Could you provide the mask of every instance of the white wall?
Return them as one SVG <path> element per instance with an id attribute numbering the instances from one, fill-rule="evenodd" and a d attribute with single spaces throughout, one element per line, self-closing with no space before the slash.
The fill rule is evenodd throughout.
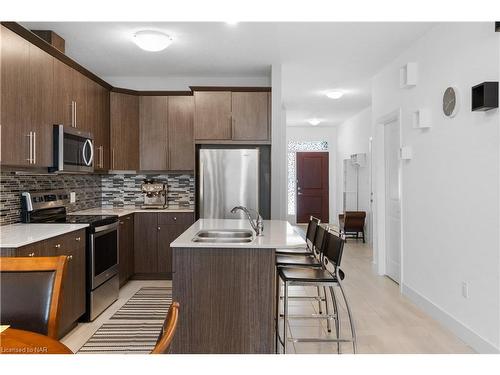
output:
<path id="1" fill-rule="evenodd" d="M 309 126 L 287 126 L 286 145 L 290 141 L 328 141 L 329 163 L 329 222 L 336 222 L 336 216 L 338 204 L 336 191 L 337 187 L 336 180 L 337 176 L 336 171 L 336 163 L 337 157 L 336 153 L 337 139 L 337 129 L 332 126 L 319 126 L 315 127 Z M 291 223 L 296 223 L 296 216 L 294 215 L 287 218 Z M 287 167 L 286 182 L 288 182 L 288 169 Z"/>
<path id="2" fill-rule="evenodd" d="M 369 242 L 371 238 L 370 224 L 371 220 L 370 199 L 370 185 L 369 140 L 371 136 L 371 132 L 372 114 L 370 106 L 342 123 L 338 128 L 337 137 L 337 169 L 336 188 L 337 213 L 343 212 L 343 206 L 344 166 L 343 159 L 349 159 L 351 154 L 366 154 L 367 162 L 364 167 L 359 167 L 359 188 L 358 192 L 359 206 L 359 210 L 367 212 L 366 229 L 366 236 Z"/>
<path id="3" fill-rule="evenodd" d="M 271 219 L 286 219 L 286 163 L 286 135 L 287 131 L 286 120 L 286 112 L 283 106 L 282 93 L 282 73 L 280 64 L 272 64 L 272 127 L 271 131 L 272 135 L 271 162 Z"/>
<path id="4" fill-rule="evenodd" d="M 500 122 L 498 109 L 487 112 L 471 112 L 471 86 L 484 81 L 498 81 L 500 74 L 500 34 L 494 32 L 492 22 L 482 23 L 449 23 L 436 26 L 394 61 L 385 67 L 372 81 L 372 109 L 373 125 L 380 117 L 400 108 L 402 123 L 402 144 L 413 147 L 413 160 L 403 162 L 402 179 L 403 258 L 402 289 L 405 294 L 480 352 L 500 351 L 500 300 L 499 194 L 500 170 L 499 151 L 500 139 L 499 130 Z M 443 91 L 449 86 L 457 86 L 461 95 L 461 110 L 454 119 L 445 118 L 441 111 Z M 410 89 L 399 89 L 399 67 L 411 61 L 418 62 L 418 85 Z M 428 108 L 431 113 L 432 128 L 428 130 L 412 129 L 410 112 L 419 108 Z M 374 145 L 380 155 L 381 135 L 373 127 Z M 469 283 L 470 298 L 462 298 L 462 285 L 464 281 Z M 375 170 L 378 179 L 383 177 Z"/>

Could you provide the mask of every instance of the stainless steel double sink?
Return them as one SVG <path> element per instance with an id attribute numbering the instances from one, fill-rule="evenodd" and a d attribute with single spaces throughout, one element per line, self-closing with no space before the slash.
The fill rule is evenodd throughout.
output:
<path id="1" fill-rule="evenodd" d="M 192 241 L 200 243 L 248 243 L 253 241 L 254 235 L 252 230 L 228 229 L 221 229 L 217 230 L 202 230 L 198 231 Z"/>

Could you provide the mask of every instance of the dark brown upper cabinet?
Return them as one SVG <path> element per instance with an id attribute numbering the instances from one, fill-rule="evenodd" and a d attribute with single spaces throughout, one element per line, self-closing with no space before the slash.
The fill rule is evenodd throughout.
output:
<path id="1" fill-rule="evenodd" d="M 140 126 L 140 170 L 167 170 L 168 168 L 168 110 L 168 102 L 169 98 L 166 96 L 140 96 L 139 120 Z"/>
<path id="2" fill-rule="evenodd" d="M 270 141 L 270 92 L 266 91 L 251 91 L 247 92 L 239 91 L 194 91 L 195 105 L 194 134 L 196 141 L 226 141 L 230 140 L 237 141 Z"/>
<path id="3" fill-rule="evenodd" d="M 170 96 L 168 102 L 168 150 L 169 170 L 176 171 L 186 171 L 195 169 L 195 159 L 193 126 L 194 124 L 194 100 L 193 96 Z"/>
<path id="4" fill-rule="evenodd" d="M 109 135 L 110 131 L 110 103 L 109 90 L 105 88 L 93 81 L 89 80 L 88 82 L 87 99 L 87 112 L 86 119 L 92 127 L 92 131 L 94 138 L 94 169 L 98 171 L 109 169 L 110 153 L 110 139 Z"/>
<path id="5" fill-rule="evenodd" d="M 231 91 L 194 91 L 195 106 L 194 125 L 194 135 L 196 140 L 231 140 L 232 136 L 231 131 L 232 127 L 231 110 Z"/>
<path id="6" fill-rule="evenodd" d="M 115 92 L 111 92 L 110 97 L 110 133 L 111 155 L 111 164 L 110 169 L 115 170 L 139 170 L 139 96 L 126 94 Z"/>
<path id="7" fill-rule="evenodd" d="M 88 117 L 87 103 L 90 79 L 57 59 L 54 59 L 54 92 L 53 96 L 54 114 L 54 123 L 77 128 L 93 133 L 93 125 Z"/>
<path id="8" fill-rule="evenodd" d="M 53 76 L 52 74 L 53 58 L 8 29 L 2 26 L 1 41 L 1 80 L 2 84 L 1 97 L 1 161 L 2 165 L 22 166 L 47 167 L 52 164 L 52 101 Z"/>
<path id="9" fill-rule="evenodd" d="M 232 92 L 232 140 L 254 140 L 256 141 L 269 139 L 270 118 L 269 107 L 269 92 Z"/>

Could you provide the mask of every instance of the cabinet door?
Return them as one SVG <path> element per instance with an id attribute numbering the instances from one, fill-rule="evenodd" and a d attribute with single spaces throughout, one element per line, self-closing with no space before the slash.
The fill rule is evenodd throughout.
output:
<path id="1" fill-rule="evenodd" d="M 195 105 L 194 128 L 195 139 L 200 140 L 230 140 L 232 136 L 231 133 L 231 92 L 203 92 L 197 91 L 194 93 Z"/>
<path id="2" fill-rule="evenodd" d="M 118 170 L 139 170 L 139 100 L 138 96 L 112 92 L 110 96 L 110 131 L 111 153 L 111 169 Z"/>
<path id="3" fill-rule="evenodd" d="M 158 228 L 157 213 L 136 213 L 134 219 L 134 271 L 139 274 L 150 273 L 154 273 L 158 272 L 158 253 L 157 249 L 158 245 Z"/>
<path id="4" fill-rule="evenodd" d="M 72 69 L 72 97 L 75 104 L 74 112 L 75 120 L 75 127 L 81 130 L 88 132 L 93 133 L 93 125 L 88 117 L 87 106 L 88 91 L 89 85 L 90 80 L 85 76 L 76 70 Z"/>
<path id="5" fill-rule="evenodd" d="M 110 103 L 109 90 L 97 84 L 97 98 L 96 103 L 97 121 L 95 127 L 95 146 L 96 161 L 95 166 L 97 170 L 108 170 L 110 166 Z"/>
<path id="6" fill-rule="evenodd" d="M 3 26 L 1 26 L 1 102 L 1 163 L 5 165 L 24 166 L 29 164 L 30 150 L 30 143 L 28 137 L 30 123 L 29 76 L 29 43 L 19 36 Z"/>
<path id="7" fill-rule="evenodd" d="M 127 279 L 134 275 L 134 215 L 130 215 L 125 218 L 127 233 L 127 254 L 126 252 L 127 260 L 127 269 L 126 271 Z"/>
<path id="8" fill-rule="evenodd" d="M 158 272 L 172 274 L 172 250 L 169 244 L 172 242 L 179 236 L 190 226 L 194 223 L 194 214 L 190 213 L 158 213 L 158 224 L 159 228 L 158 237 Z"/>
<path id="9" fill-rule="evenodd" d="M 134 229 L 132 215 L 128 215 L 120 219 L 119 234 L 119 278 L 120 286 L 124 285 L 127 280 L 133 275 L 133 266 L 134 262 L 133 245 L 134 247 L 133 239 Z"/>
<path id="10" fill-rule="evenodd" d="M 53 108 L 54 124 L 61 124 L 67 126 L 73 126 L 72 111 L 72 103 L 73 99 L 72 90 L 72 82 L 73 76 L 72 68 L 57 59 L 53 59 L 53 77 L 54 81 L 53 94 Z"/>
<path id="11" fill-rule="evenodd" d="M 269 92 L 232 92 L 232 113 L 233 123 L 232 140 L 269 140 L 269 115 L 268 110 Z"/>
<path id="12" fill-rule="evenodd" d="M 53 57 L 51 56 L 34 45 L 30 45 L 30 93 L 29 97 L 31 106 L 31 123 L 30 128 L 34 133 L 34 165 L 41 167 L 47 167 L 52 166 L 53 162 L 52 156 L 53 152 L 52 146 L 54 117 L 53 112 L 53 89 L 54 85 L 53 74 Z"/>
<path id="13" fill-rule="evenodd" d="M 168 170 L 168 158 L 167 149 L 168 145 L 167 134 L 167 125 L 168 97 L 164 96 L 140 96 L 140 114 L 139 118 L 140 124 L 140 170 Z"/>
<path id="14" fill-rule="evenodd" d="M 171 96 L 168 102 L 168 148 L 169 170 L 194 170 L 195 166 L 194 135 L 193 133 L 194 115 L 194 98 L 191 96 Z"/>

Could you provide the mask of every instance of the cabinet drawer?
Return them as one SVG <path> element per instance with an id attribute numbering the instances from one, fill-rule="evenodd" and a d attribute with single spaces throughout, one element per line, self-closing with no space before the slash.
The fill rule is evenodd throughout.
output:
<path id="1" fill-rule="evenodd" d="M 182 212 L 184 213 L 159 213 L 158 216 L 158 224 L 181 224 L 183 225 L 190 224 L 194 223 L 194 213 L 188 213 Z"/>

